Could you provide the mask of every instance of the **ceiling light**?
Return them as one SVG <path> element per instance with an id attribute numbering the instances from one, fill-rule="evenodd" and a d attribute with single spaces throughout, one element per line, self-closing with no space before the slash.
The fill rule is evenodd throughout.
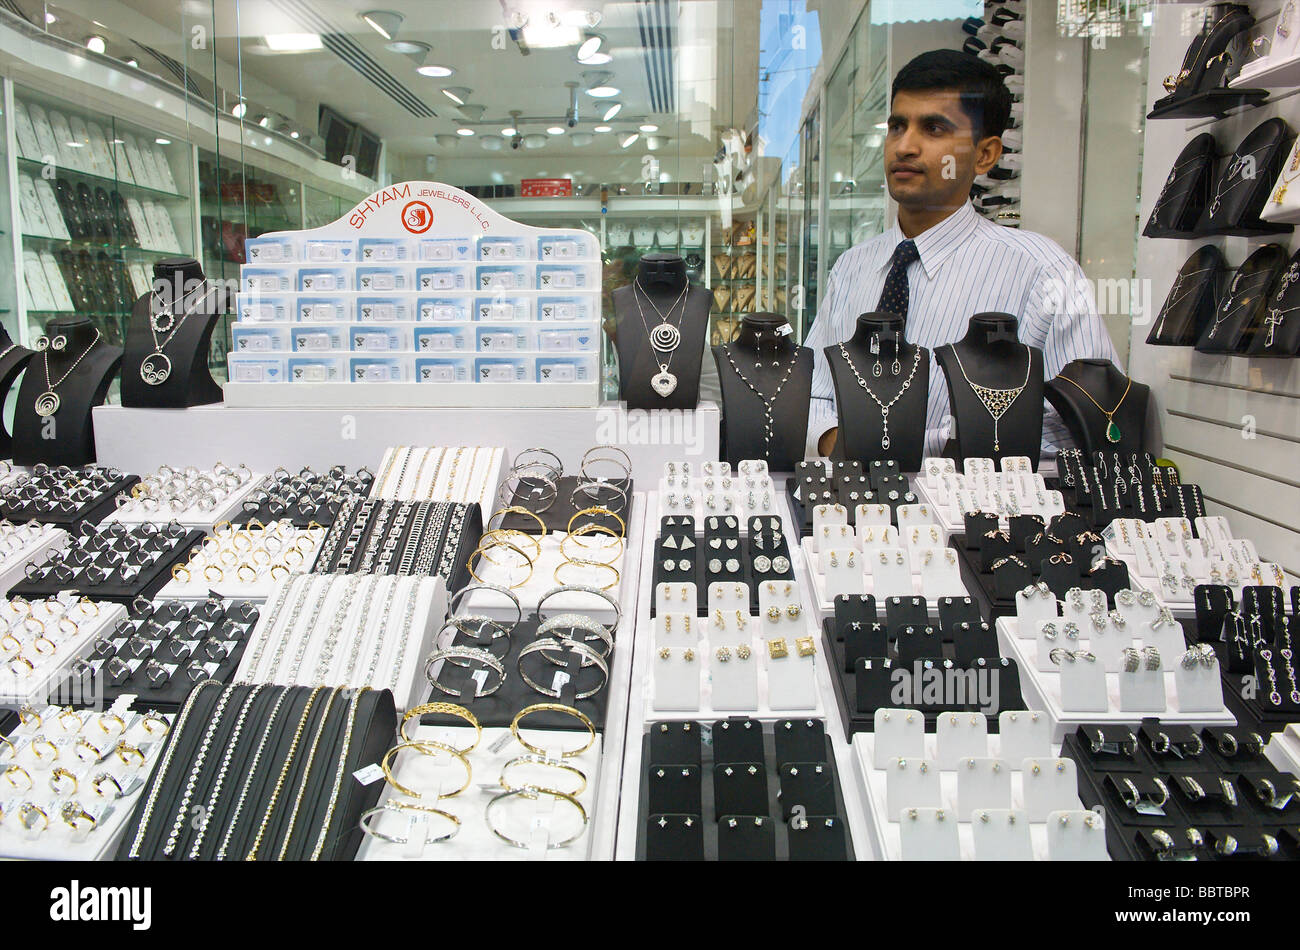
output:
<path id="1" fill-rule="evenodd" d="M 242 101 L 240 101 L 233 106 L 230 111 L 232 116 L 238 119 L 242 119 L 247 110 L 247 104 Z"/>
<path id="2" fill-rule="evenodd" d="M 360 13 L 360 18 L 370 26 L 386 40 L 391 40 L 397 32 L 404 20 L 402 15 L 393 11 L 377 10 Z"/>
<path id="3" fill-rule="evenodd" d="M 547 137 L 541 134 L 533 133 L 523 137 L 523 143 L 526 148 L 531 149 L 536 149 L 544 147 L 547 141 Z"/>
<path id="4" fill-rule="evenodd" d="M 612 127 L 607 125 L 599 125 L 594 127 L 593 131 L 597 133 L 607 133 L 612 131 Z"/>
<path id="5" fill-rule="evenodd" d="M 602 121 L 609 122 L 618 115 L 623 107 L 622 102 L 609 102 L 601 115 Z"/>
<path id="6" fill-rule="evenodd" d="M 665 136 L 653 135 L 647 135 L 645 141 L 647 149 L 652 151 L 657 150 L 665 144 L 666 140 Z"/>
<path id="7" fill-rule="evenodd" d="M 562 20 L 565 24 L 581 28 L 593 28 L 599 25 L 602 19 L 602 14 L 598 11 L 577 9 L 567 11 L 562 15 Z"/>
<path id="8" fill-rule="evenodd" d="M 652 123 L 646 123 L 639 126 L 639 131 L 646 133 L 658 132 L 659 128 L 658 126 Z"/>
<path id="9" fill-rule="evenodd" d="M 78 141 L 69 141 L 65 143 L 66 146 L 74 148 L 78 148 L 85 147 L 83 142 Z"/>
<path id="10" fill-rule="evenodd" d="M 577 60 L 580 64 L 588 66 L 601 66 L 606 65 L 611 62 L 613 58 L 611 54 L 603 52 L 596 52 L 587 57 L 579 57 Z"/>
<path id="11" fill-rule="evenodd" d="M 579 47 L 577 55 L 579 61 L 585 60 L 599 51 L 604 41 L 604 37 L 600 34 L 596 33 L 587 34 L 587 38 L 583 41 Z"/>
<path id="12" fill-rule="evenodd" d="M 504 144 L 503 140 L 499 136 L 485 136 L 480 139 L 480 144 L 483 149 L 490 151 L 497 151 L 501 150 Z"/>
<path id="13" fill-rule="evenodd" d="M 171 140 L 159 137 L 155 139 L 156 144 L 161 145 L 171 145 Z"/>
<path id="14" fill-rule="evenodd" d="M 560 126 L 551 126 L 546 129 L 548 134 L 553 136 L 564 135 L 565 129 Z"/>
<path id="15" fill-rule="evenodd" d="M 477 122 L 482 116 L 486 110 L 485 106 L 478 104 L 466 104 L 461 106 L 459 110 L 463 117 L 472 122 Z"/>
<path id="16" fill-rule="evenodd" d="M 501 135 L 508 137 L 512 137 L 519 133 L 518 132 L 517 128 L 512 126 L 501 129 Z"/>
<path id="17" fill-rule="evenodd" d="M 464 105 L 472 91 L 468 88 L 464 87 L 447 87 L 442 90 L 443 94 L 458 106 Z"/>
<path id="18" fill-rule="evenodd" d="M 57 18 L 55 14 L 49 12 L 45 12 L 45 20 L 46 24 L 52 24 L 57 22 Z"/>
<path id="19" fill-rule="evenodd" d="M 458 145 L 459 139 L 456 135 L 440 134 L 434 137 L 435 144 L 443 148 L 453 148 Z"/>
<path id="20" fill-rule="evenodd" d="M 593 140 L 592 134 L 585 132 L 577 132 L 568 137 L 571 144 L 578 147 L 584 147 L 591 144 Z"/>
<path id="21" fill-rule="evenodd" d="M 138 68 L 139 65 L 138 60 L 133 57 L 129 57 L 124 61 L 127 65 L 134 68 Z"/>
<path id="22" fill-rule="evenodd" d="M 640 138 L 639 134 L 634 132 L 629 134 L 620 141 L 620 147 L 626 149 L 636 142 Z"/>
<path id="23" fill-rule="evenodd" d="M 582 36 L 577 25 L 566 24 L 553 12 L 548 12 L 544 17 L 538 18 L 537 23 L 531 20 L 523 27 L 522 34 L 524 42 L 527 46 L 534 48 L 557 48 L 575 45 L 582 41 Z"/>
<path id="24" fill-rule="evenodd" d="M 427 54 L 431 49 L 430 45 L 422 42 L 406 40 L 395 40 L 384 45 L 388 51 L 404 55 L 412 56 L 416 55 Z"/>
<path id="25" fill-rule="evenodd" d="M 589 96 L 596 98 L 611 98 L 619 94 L 622 91 L 617 87 L 609 85 L 599 85 L 587 89 L 586 91 Z"/>
<path id="26" fill-rule="evenodd" d="M 265 35 L 265 44 L 271 50 L 277 52 L 299 52 L 323 49 L 323 45 L 320 35 L 316 33 L 284 33 Z"/>
<path id="27" fill-rule="evenodd" d="M 474 130 L 466 127 L 458 127 L 456 131 L 458 135 L 465 137 L 469 137 L 475 134 Z"/>
<path id="28" fill-rule="evenodd" d="M 300 132 L 297 130 L 292 130 L 289 134 L 292 139 L 298 139 L 300 136 Z"/>
<path id="29" fill-rule="evenodd" d="M 431 64 L 418 67 L 415 71 L 420 75 L 432 78 L 443 78 L 450 77 L 456 71 L 452 68 L 444 65 Z"/>
<path id="30" fill-rule="evenodd" d="M 87 38 L 85 44 L 86 48 L 92 52 L 100 54 L 104 54 L 106 50 L 106 43 L 103 37 L 96 35 L 92 35 Z"/>

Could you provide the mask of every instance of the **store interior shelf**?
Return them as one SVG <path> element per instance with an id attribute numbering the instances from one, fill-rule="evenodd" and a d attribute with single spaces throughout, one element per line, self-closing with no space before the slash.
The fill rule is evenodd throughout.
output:
<path id="1" fill-rule="evenodd" d="M 54 165 L 58 176 L 85 181 L 90 184 L 98 184 L 121 191 L 128 195 L 182 202 L 190 200 L 188 195 L 171 192 L 129 182 L 119 178 L 99 175 L 65 166 Z M 19 170 L 41 175 L 48 166 L 44 163 L 20 157 L 17 160 Z"/>
<path id="2" fill-rule="evenodd" d="M 124 244 L 61 238 L 38 235 L 23 234 L 24 244 L 33 244 L 54 249 L 66 249 L 76 251 L 84 250 L 89 252 L 106 251 L 127 254 L 174 256 L 185 252 L 175 250 L 143 248 Z"/>

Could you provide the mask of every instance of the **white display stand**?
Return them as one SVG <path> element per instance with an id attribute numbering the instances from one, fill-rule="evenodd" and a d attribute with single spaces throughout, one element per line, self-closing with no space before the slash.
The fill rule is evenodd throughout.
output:
<path id="1" fill-rule="evenodd" d="M 1081 725 L 1110 723 L 1134 725 L 1151 712 L 1127 711 L 1122 708 L 1118 673 L 1106 673 L 1100 662 L 1077 661 L 1074 665 L 1078 678 L 1065 685 L 1061 671 L 1042 672 L 1038 669 L 1038 641 L 1020 638 L 1016 618 L 997 618 L 996 627 L 1001 654 L 1015 660 L 1020 668 L 1022 689 L 1026 704 L 1033 709 L 1041 710 L 1051 723 L 1053 741 L 1058 742 Z M 1163 678 L 1167 706 L 1155 712 L 1163 722 L 1203 726 L 1236 725 L 1236 719 L 1223 705 L 1219 670 L 1208 670 L 1206 677 L 1183 679 L 1174 670 L 1181 670 L 1178 654 L 1162 658 L 1162 670 L 1157 675 Z M 1185 686 L 1191 690 L 1185 698 L 1181 692 Z M 1211 698 L 1216 695 L 1218 699 L 1217 708 Z"/>
<path id="2" fill-rule="evenodd" d="M 534 802 L 514 798 L 494 806 L 493 817 L 513 838 L 531 844 L 528 849 L 513 847 L 494 835 L 485 818 L 484 809 L 491 796 L 505 791 L 499 783 L 506 762 L 528 753 L 505 728 L 484 729 L 477 747 L 467 755 L 473 770 L 473 784 L 458 795 L 437 800 L 409 798 L 387 785 L 379 801 L 380 806 L 389 800 L 438 808 L 456 816 L 461 822 L 457 836 L 445 842 L 426 843 L 449 830 L 449 823 L 435 816 L 425 823 L 418 812 L 372 815 L 370 823 L 386 834 L 409 839 L 403 846 L 365 835 L 356 857 L 360 861 L 395 860 L 448 861 L 498 860 L 513 861 L 545 860 L 566 862 L 609 858 L 598 850 L 598 843 L 611 837 L 617 810 L 617 800 L 608 803 L 601 793 L 602 761 L 605 746 L 599 736 L 588 751 L 562 761 L 586 774 L 587 786 L 576 798 L 591 818 L 585 832 L 565 848 L 546 849 L 552 838 L 568 838 L 582 824 L 571 805 L 544 796 Z M 430 758 L 411 749 L 396 755 L 395 779 L 425 796 L 439 780 Z M 505 777 L 515 787 L 530 781 L 567 792 L 576 787 L 578 777 L 560 770 L 516 764 Z M 410 734 L 416 741 L 440 741 L 462 749 L 474 741 L 474 731 L 469 728 L 421 726 Z M 580 732 L 547 732 L 524 728 L 529 743 L 545 749 L 552 738 L 557 749 L 571 748 Z M 463 767 L 457 763 L 446 770 L 455 773 L 456 786 L 463 782 Z M 518 825 L 503 824 L 512 817 Z"/>
<path id="3" fill-rule="evenodd" d="M 265 476 L 263 472 L 255 472 L 244 484 L 234 489 L 221 500 L 215 508 L 205 512 L 194 506 L 184 509 L 160 508 L 150 512 L 138 507 L 125 507 L 116 509 L 104 518 L 105 522 L 121 522 L 127 524 L 138 524 L 146 522 L 163 523 L 175 520 L 188 530 L 206 530 L 223 521 L 231 520 L 240 513 L 243 500 L 254 491 Z"/>
<path id="4" fill-rule="evenodd" d="M 868 546 L 864 552 L 854 552 L 854 567 L 848 567 L 848 549 L 836 549 L 837 567 L 830 567 L 829 550 L 818 553 L 814 538 L 802 538 L 799 549 L 812 583 L 811 593 L 822 616 L 833 615 L 834 597 L 840 594 L 870 594 L 876 597 L 878 604 L 890 596 L 923 596 L 928 600 L 930 619 L 938 619 L 937 604 L 941 597 L 970 597 L 969 591 L 961 581 L 959 570 L 954 576 L 954 565 L 934 564 L 931 570 L 926 568 L 923 555 L 912 559 L 905 547 Z M 886 557 L 886 564 L 879 563 L 882 552 Z M 904 563 L 897 564 L 900 553 Z M 946 554 L 940 551 L 939 558 L 946 558 Z"/>
<path id="5" fill-rule="evenodd" d="M 1012 724 L 1006 711 L 999 716 L 1003 730 L 1010 724 L 1017 743 L 1004 745 L 1003 735 L 987 735 L 977 754 L 955 761 L 955 768 L 942 768 L 938 760 L 938 737 L 932 733 L 924 736 L 924 756 L 907 760 L 905 769 L 898 769 L 897 759 L 877 756 L 875 733 L 859 733 L 852 738 L 853 774 L 866 805 L 867 831 L 878 857 L 885 860 L 1042 860 L 1107 859 L 1102 815 L 1084 811 L 1078 799 L 1074 762 L 1053 757 L 1059 746 L 1048 746 L 1046 732 L 1022 710 Z M 1094 825 L 1087 833 L 1097 832 L 1096 845 L 1082 833 L 1088 847 L 1060 838 L 1053 826 L 1063 812 L 1068 818 L 1065 829 L 1091 815 Z M 925 760 L 928 772 L 922 777 L 918 766 Z M 910 817 L 910 808 L 917 808 L 917 818 Z M 1018 725 L 1032 726 L 1033 731 L 1018 729 Z M 1008 821 L 1009 812 L 1015 812 L 1015 821 Z M 1023 837 L 1028 828 L 1028 851 Z M 1030 744 L 1022 742 L 1028 736 L 1035 737 Z"/>
<path id="6" fill-rule="evenodd" d="M 256 471 L 271 471 L 280 465 L 296 472 L 305 465 L 322 472 L 335 464 L 377 470 L 386 450 L 396 442 L 411 444 L 446 444 L 449 433 L 484 433 L 511 458 L 541 443 L 561 457 L 566 471 L 577 471 L 582 455 L 596 443 L 618 444 L 631 458 L 634 479 L 655 478 L 668 460 L 716 458 L 719 452 L 720 410 L 710 402 L 688 412 L 647 412 L 613 404 L 588 409 L 548 409 L 531 400 L 522 409 L 489 407 L 402 409 L 375 408 L 356 402 L 345 408 L 237 408 L 219 404 L 180 410 L 131 409 L 118 406 L 98 406 L 93 411 L 98 462 L 131 472 L 152 471 L 164 464 L 209 467 L 220 461 L 240 460 Z M 367 386 L 347 384 L 348 391 L 366 390 Z"/>

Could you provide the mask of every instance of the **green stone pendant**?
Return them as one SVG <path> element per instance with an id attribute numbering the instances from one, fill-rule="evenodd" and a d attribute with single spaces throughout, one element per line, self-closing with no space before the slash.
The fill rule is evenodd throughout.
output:
<path id="1" fill-rule="evenodd" d="M 1118 425 L 1112 419 L 1109 423 L 1106 430 L 1106 437 L 1110 443 L 1118 443 L 1121 439 L 1121 431 Z"/>

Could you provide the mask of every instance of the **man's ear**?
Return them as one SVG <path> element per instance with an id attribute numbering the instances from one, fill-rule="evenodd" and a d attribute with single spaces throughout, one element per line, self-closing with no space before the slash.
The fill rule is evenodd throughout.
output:
<path id="1" fill-rule="evenodd" d="M 1003 148 L 1001 138 L 997 136 L 988 136 L 976 143 L 974 155 L 975 159 L 975 170 L 977 175 L 987 174 L 996 164 L 1002 155 Z"/>

